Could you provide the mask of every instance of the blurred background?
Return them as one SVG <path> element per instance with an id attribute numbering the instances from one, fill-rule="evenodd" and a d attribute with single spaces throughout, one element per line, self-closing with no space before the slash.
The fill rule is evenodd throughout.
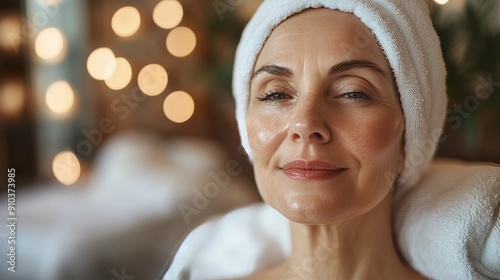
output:
<path id="1" fill-rule="evenodd" d="M 261 1 L 225 0 L 202 1 L 152 0 L 1 0 L 0 5 L 0 208 L 0 219 L 8 224 L 8 218 L 17 218 L 15 232 L 4 226 L 0 227 L 0 279 L 157 279 L 167 268 L 179 245 L 191 229 L 210 217 L 260 200 L 253 179 L 251 167 L 239 142 L 231 93 L 231 77 L 234 52 L 243 28 Z M 448 70 L 448 114 L 438 156 L 500 163 L 500 6 L 496 0 L 437 0 L 428 2 L 440 38 Z M 16 273 L 8 271 L 10 256 L 9 236 L 15 236 Z M 8 196 L 8 177 L 15 180 L 15 195 Z"/>

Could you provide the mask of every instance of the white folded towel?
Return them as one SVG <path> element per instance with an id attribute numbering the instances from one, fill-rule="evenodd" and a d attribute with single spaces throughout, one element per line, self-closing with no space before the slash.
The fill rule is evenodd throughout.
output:
<path id="1" fill-rule="evenodd" d="M 290 254 L 291 244 L 289 222 L 278 212 L 266 204 L 258 203 L 247 207 L 235 210 L 222 217 L 218 217 L 200 226 L 190 233 L 179 249 L 169 269 L 163 279 L 165 280 L 194 279 L 198 280 L 205 279 L 227 279 L 246 276 L 256 272 L 264 270 L 282 261 Z"/>
<path id="2" fill-rule="evenodd" d="M 251 159 L 252 157 L 246 127 L 246 115 L 249 98 L 249 87 L 255 61 L 265 41 L 274 28 L 288 17 L 306 9 L 324 7 L 354 14 L 372 31 L 382 48 L 393 71 L 398 89 L 405 120 L 405 157 L 404 170 L 398 180 L 398 188 L 408 188 L 415 184 L 432 159 L 444 124 L 446 104 L 446 71 L 441 51 L 439 38 L 433 28 L 426 2 L 422 0 L 265 0 L 248 24 L 244 31 L 236 52 L 233 76 L 233 94 L 236 101 L 236 115 L 242 144 Z M 350 42 L 354 51 L 362 46 Z"/>
<path id="3" fill-rule="evenodd" d="M 412 191 L 398 194 L 398 201 L 395 205 L 395 232 L 398 242 L 399 248 L 411 266 L 427 277 L 439 280 L 500 279 L 500 167 L 481 164 L 474 164 L 457 161 L 435 161 L 423 175 L 422 179 Z M 236 210 L 222 217 L 211 221 L 194 230 L 181 246 L 163 280 L 186 279 L 225 279 L 246 276 L 266 269 L 284 260 L 290 254 L 291 246 L 288 220 L 272 208 L 264 204 L 258 204 Z"/>
<path id="4" fill-rule="evenodd" d="M 397 233 L 399 246 L 404 256 L 412 265 L 416 269 L 432 279 L 500 279 L 500 167 L 474 163 L 449 160 L 445 161 L 435 161 L 417 186 L 406 192 L 397 194 L 395 209 L 395 232 Z"/>

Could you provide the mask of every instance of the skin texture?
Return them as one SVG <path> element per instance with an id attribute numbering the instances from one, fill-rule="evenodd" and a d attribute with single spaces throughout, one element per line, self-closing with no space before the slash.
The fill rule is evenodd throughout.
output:
<path id="1" fill-rule="evenodd" d="M 355 16 L 336 11 L 323 9 L 306 11 L 285 21 L 274 30 L 262 49 L 254 68 L 257 72 L 252 80 L 247 122 L 250 146 L 254 157 L 254 169 L 259 190 L 265 201 L 291 220 L 299 223 L 322 224 L 332 223 L 368 212 L 381 202 L 390 191 L 392 183 L 385 178 L 387 173 L 396 174 L 402 169 L 403 149 L 402 141 L 404 121 L 394 80 L 389 64 L 375 39 L 366 28 Z M 342 174 L 331 180 L 304 181 L 291 179 L 284 175 L 282 169 L 285 164 L 298 159 L 324 161 L 346 169 Z M 332 66 L 352 61 L 368 61 L 384 71 L 385 75 L 369 67 L 357 68 L 328 75 Z M 292 74 L 287 77 L 257 70 L 270 65 L 288 68 Z M 356 46 L 356 37 L 362 37 L 366 42 L 362 48 Z M 268 100 L 260 101 L 267 94 L 274 94 Z M 344 95 L 351 92 L 364 92 L 348 95 Z"/>
<path id="2" fill-rule="evenodd" d="M 253 278 L 260 279 L 419 279 L 419 275 L 407 267 L 399 257 L 391 235 L 391 206 L 393 179 L 402 171 L 404 158 L 403 147 L 404 119 L 391 68 L 375 38 L 367 28 L 354 15 L 326 9 L 311 9 L 290 17 L 273 30 L 257 59 L 251 84 L 247 123 L 250 145 L 254 158 L 254 168 L 257 185 L 264 200 L 291 221 L 292 243 L 292 255 L 287 261 Z M 293 177 L 285 172 L 286 164 L 295 160 L 320 161 L 336 167 L 337 171 L 328 173 L 325 177 Z"/>

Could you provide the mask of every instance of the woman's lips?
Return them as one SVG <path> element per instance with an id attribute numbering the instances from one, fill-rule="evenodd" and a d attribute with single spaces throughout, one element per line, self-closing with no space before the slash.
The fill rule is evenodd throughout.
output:
<path id="1" fill-rule="evenodd" d="M 342 168 L 326 162 L 320 161 L 315 161 L 295 160 L 284 165 L 282 169 L 285 175 L 293 179 L 304 180 L 321 180 L 330 179 L 339 175 L 344 171 L 348 169 Z"/>

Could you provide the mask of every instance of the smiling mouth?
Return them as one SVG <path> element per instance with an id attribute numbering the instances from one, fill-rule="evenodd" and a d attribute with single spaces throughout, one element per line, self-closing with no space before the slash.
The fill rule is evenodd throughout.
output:
<path id="1" fill-rule="evenodd" d="M 285 175 L 292 179 L 299 180 L 322 180 L 331 179 L 339 175 L 348 169 L 346 168 L 342 168 L 326 162 L 318 161 L 313 161 L 297 160 L 288 163 L 284 165 L 281 169 Z"/>

